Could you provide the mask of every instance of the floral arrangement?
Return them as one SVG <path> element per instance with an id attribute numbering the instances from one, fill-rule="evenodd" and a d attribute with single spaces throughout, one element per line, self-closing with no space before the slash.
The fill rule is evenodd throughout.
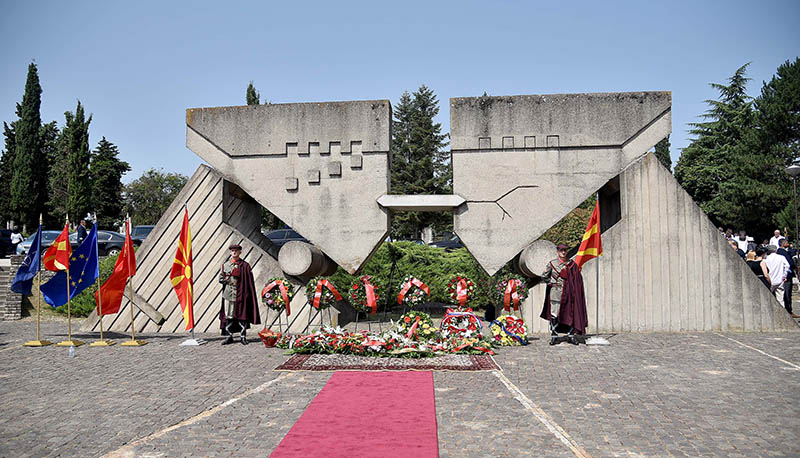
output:
<path id="1" fill-rule="evenodd" d="M 447 286 L 447 290 L 451 299 L 452 299 L 454 303 L 459 305 L 459 307 L 465 307 L 468 300 L 475 295 L 475 285 L 469 278 L 462 274 L 457 274 L 451 278 Z"/>
<path id="2" fill-rule="evenodd" d="M 471 308 L 460 310 L 447 309 L 445 316 L 440 325 L 440 332 L 445 336 L 456 336 L 464 338 L 481 337 L 482 324 L 480 320 L 473 312 Z"/>
<path id="3" fill-rule="evenodd" d="M 323 328 L 311 334 L 298 336 L 283 335 L 278 340 L 276 346 L 288 350 L 292 354 L 298 353 L 333 354 L 352 354 L 365 356 L 417 358 L 456 353 L 465 354 L 494 354 L 491 342 L 476 337 L 462 338 L 455 336 L 442 337 L 434 327 L 430 338 L 421 338 L 415 333 L 410 337 L 394 329 L 378 334 L 371 334 L 366 331 L 350 332 L 338 327 L 323 326 Z"/>
<path id="4" fill-rule="evenodd" d="M 502 315 L 492 322 L 491 328 L 492 334 L 492 340 L 495 345 L 506 346 L 527 345 L 527 328 L 522 319 L 511 315 Z"/>
<path id="5" fill-rule="evenodd" d="M 405 304 L 412 308 L 416 305 L 423 303 L 426 298 L 430 293 L 428 286 L 423 283 L 418 279 L 412 276 L 408 276 L 403 281 L 398 288 L 399 292 L 397 300 L 398 304 Z"/>
<path id="6" fill-rule="evenodd" d="M 287 310 L 287 316 L 290 315 L 290 303 L 295 293 L 294 285 L 283 277 L 272 277 L 267 282 L 261 293 L 262 300 L 268 308 L 281 312 L 285 309 Z"/>
<path id="7" fill-rule="evenodd" d="M 414 311 L 410 311 L 400 317 L 393 327 L 397 332 L 410 338 L 415 337 L 425 339 L 434 337 L 437 331 L 429 314 L 422 312 Z"/>
<path id="8" fill-rule="evenodd" d="M 315 308 L 319 310 L 323 310 L 327 308 L 337 301 L 342 300 L 342 296 L 331 282 L 326 277 L 315 277 L 310 280 L 306 286 L 306 296 L 309 303 Z"/>
<path id="9" fill-rule="evenodd" d="M 364 275 L 352 284 L 350 291 L 350 303 L 357 311 L 375 313 L 377 310 L 377 302 L 379 299 L 378 291 L 379 287 L 369 275 Z"/>
<path id="10" fill-rule="evenodd" d="M 509 312 L 511 308 L 519 310 L 520 304 L 528 297 L 528 289 L 525 282 L 520 275 L 510 274 L 507 277 L 498 281 L 495 287 L 495 297 L 497 301 L 504 304 L 504 311 Z"/>
<path id="11" fill-rule="evenodd" d="M 266 347 L 274 347 L 277 343 L 281 337 L 281 333 L 276 333 L 267 328 L 266 328 L 258 332 L 258 334 L 265 346 Z"/>

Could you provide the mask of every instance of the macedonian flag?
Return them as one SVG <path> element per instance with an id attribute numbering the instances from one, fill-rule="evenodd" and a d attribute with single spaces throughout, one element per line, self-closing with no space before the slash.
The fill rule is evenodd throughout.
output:
<path id="1" fill-rule="evenodd" d="M 599 225 L 599 201 L 597 201 L 593 212 L 591 216 L 580 246 L 575 258 L 575 261 L 579 267 L 592 258 L 602 255 L 602 247 L 600 230 Z"/>
<path id="2" fill-rule="evenodd" d="M 61 233 L 47 250 L 44 255 L 43 262 L 45 269 L 52 271 L 65 271 L 69 269 L 69 259 L 72 254 L 71 246 L 69 238 L 69 222 L 68 219 Z"/>
<path id="3" fill-rule="evenodd" d="M 187 330 L 191 330 L 194 326 L 193 311 L 193 289 L 192 266 L 191 235 L 189 226 L 188 209 L 185 208 L 184 219 L 179 240 L 179 244 L 170 275 L 171 282 L 178 296 Z"/>

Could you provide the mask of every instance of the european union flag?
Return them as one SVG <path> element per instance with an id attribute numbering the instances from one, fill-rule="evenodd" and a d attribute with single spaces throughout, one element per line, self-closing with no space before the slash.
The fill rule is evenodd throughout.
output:
<path id="1" fill-rule="evenodd" d="M 33 279 L 37 274 L 39 270 L 41 253 L 41 225 L 39 225 L 37 232 L 32 243 L 25 259 L 18 269 L 11 285 L 11 290 L 17 293 L 27 295 L 31 295 Z"/>
<path id="2" fill-rule="evenodd" d="M 69 264 L 70 284 L 70 298 L 73 298 L 82 291 L 93 284 L 99 276 L 97 241 L 97 225 L 95 224 L 88 235 L 83 241 L 77 250 L 72 253 Z M 67 303 L 66 283 L 67 277 L 66 272 L 60 271 L 49 281 L 39 287 L 46 302 L 55 308 Z"/>

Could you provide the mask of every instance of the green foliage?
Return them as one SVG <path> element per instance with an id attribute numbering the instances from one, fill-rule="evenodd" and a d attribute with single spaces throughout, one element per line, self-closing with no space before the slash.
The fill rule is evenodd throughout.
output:
<path id="1" fill-rule="evenodd" d="M 670 146 L 669 135 L 656 144 L 654 148 L 654 153 L 656 157 L 664 166 L 667 170 L 672 171 L 672 165 L 670 153 Z"/>
<path id="2" fill-rule="evenodd" d="M 449 152 L 444 150 L 448 143 L 448 134 L 441 134 L 441 124 L 433 121 L 439 110 L 438 101 L 433 91 L 423 85 L 412 95 L 405 91 L 393 111 L 394 116 L 392 134 L 391 192 L 395 194 L 448 194 L 452 192 L 452 171 Z M 452 230 L 452 219 L 449 214 L 441 213 L 404 212 L 393 215 L 391 233 L 393 238 L 410 239 L 420 238 L 422 229 L 431 225 L 436 231 Z"/>
<path id="3" fill-rule="evenodd" d="M 247 105 L 260 105 L 260 95 L 254 86 L 251 80 L 246 91 L 246 101 Z"/>
<path id="4" fill-rule="evenodd" d="M 149 169 L 142 176 L 123 187 L 124 199 L 125 203 L 124 208 L 136 225 L 155 225 L 165 211 L 176 197 L 188 180 L 186 176 L 175 173 L 165 173 L 161 170 Z"/>
<path id="5" fill-rule="evenodd" d="M 12 207 L 10 198 L 11 192 L 11 184 L 14 172 L 13 168 L 16 148 L 15 128 L 16 122 L 7 123 L 3 122 L 4 132 L 4 149 L 0 158 L 0 194 L 6 197 L 0 200 L 0 221 L 5 221 L 16 218 Z"/>
<path id="6" fill-rule="evenodd" d="M 479 308 L 496 301 L 490 294 L 496 280 L 502 278 L 510 272 L 510 268 L 506 266 L 492 278 L 488 276 L 473 257 L 464 248 L 451 251 L 411 242 L 384 242 L 366 264 L 359 276 L 352 276 L 340 268 L 329 279 L 339 288 L 346 288 L 353 284 L 362 274 L 370 275 L 374 281 L 382 284 L 379 306 L 384 307 L 387 298 L 395 306 L 400 282 L 407 276 L 413 275 L 429 286 L 431 294 L 429 302 L 452 303 L 447 286 L 452 276 L 458 272 L 469 278 L 476 284 L 474 298 L 469 300 L 468 307 Z M 388 285 L 393 253 L 402 255 L 397 262 L 397 266 L 391 281 L 391 294 L 384 285 Z"/>
<path id="7" fill-rule="evenodd" d="M 73 298 L 70 303 L 71 315 L 75 317 L 88 317 L 96 307 L 95 294 L 97 290 L 98 283 L 96 281 L 94 284 L 83 291 Z M 99 284 L 101 285 L 106 281 L 113 271 L 117 257 L 110 256 L 100 260 L 99 267 Z M 65 315 L 67 314 L 67 305 L 55 308 L 55 312 Z"/>
<path id="8" fill-rule="evenodd" d="M 39 214 L 43 212 L 47 196 L 46 179 L 48 172 L 48 164 L 46 159 L 42 154 L 42 146 L 40 134 L 41 124 L 40 110 L 42 89 L 40 85 L 36 64 L 31 63 L 29 67 L 23 99 L 18 111 L 19 119 L 14 127 L 16 148 L 13 166 L 14 171 L 11 184 L 11 206 L 15 214 L 19 215 L 21 223 L 33 228 L 38 224 Z"/>
<path id="9" fill-rule="evenodd" d="M 92 185 L 92 207 L 97 215 L 99 228 L 115 230 L 115 225 L 123 218 L 122 184 L 121 177 L 125 173 L 131 170 L 128 163 L 118 158 L 118 148 L 103 136 L 91 158 L 90 168 Z"/>
<path id="10" fill-rule="evenodd" d="M 568 214 L 552 227 L 545 232 L 541 238 L 552 242 L 557 245 L 562 243 L 572 247 L 579 246 L 595 205 L 596 198 L 593 196 L 587 199 L 578 207 Z"/>
<path id="11" fill-rule="evenodd" d="M 83 105 L 78 101 L 75 113 L 65 112 L 66 122 L 63 133 L 63 143 L 67 160 L 67 211 L 73 221 L 78 221 L 92 210 L 92 187 L 90 173 L 89 126 L 92 119 L 92 114 L 86 119 Z"/>

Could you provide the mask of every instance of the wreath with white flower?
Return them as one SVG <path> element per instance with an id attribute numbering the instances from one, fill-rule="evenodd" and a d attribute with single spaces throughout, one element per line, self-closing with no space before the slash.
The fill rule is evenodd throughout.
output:
<path id="1" fill-rule="evenodd" d="M 475 286 L 473 282 L 469 278 L 460 273 L 453 276 L 448 283 L 447 288 L 450 297 L 453 302 L 461 307 L 465 307 L 468 300 L 474 296 Z"/>
<path id="2" fill-rule="evenodd" d="M 497 345 L 504 346 L 508 346 L 527 345 L 527 327 L 522 319 L 511 315 L 502 315 L 492 322 L 491 328 L 492 336 L 492 342 Z"/>
<path id="3" fill-rule="evenodd" d="M 294 285 L 283 277 L 271 277 L 266 283 L 264 288 L 261 293 L 262 300 L 267 307 L 273 310 L 280 312 L 287 308 L 295 293 Z"/>
<path id="4" fill-rule="evenodd" d="M 414 311 L 410 311 L 400 317 L 395 326 L 397 332 L 410 339 L 420 340 L 432 338 L 438 333 L 429 314 L 422 312 Z"/>
<path id="5" fill-rule="evenodd" d="M 443 335 L 452 336 L 456 336 L 462 338 L 471 338 L 475 337 L 480 338 L 481 336 L 482 325 L 480 320 L 473 312 L 471 308 L 460 310 L 447 309 L 446 313 L 440 325 L 440 330 Z"/>
<path id="6" fill-rule="evenodd" d="M 398 304 L 404 304 L 412 308 L 416 305 L 424 302 L 430 294 L 430 291 L 427 285 L 426 285 L 418 279 L 412 276 L 407 276 L 400 285 L 398 289 Z"/>
<path id="7" fill-rule="evenodd" d="M 326 277 L 315 277 L 310 280 L 306 286 L 306 295 L 308 303 L 319 310 L 324 310 L 336 302 L 342 300 L 342 297 L 334 285 Z M 320 287 L 319 298 L 316 297 L 318 285 Z"/>

